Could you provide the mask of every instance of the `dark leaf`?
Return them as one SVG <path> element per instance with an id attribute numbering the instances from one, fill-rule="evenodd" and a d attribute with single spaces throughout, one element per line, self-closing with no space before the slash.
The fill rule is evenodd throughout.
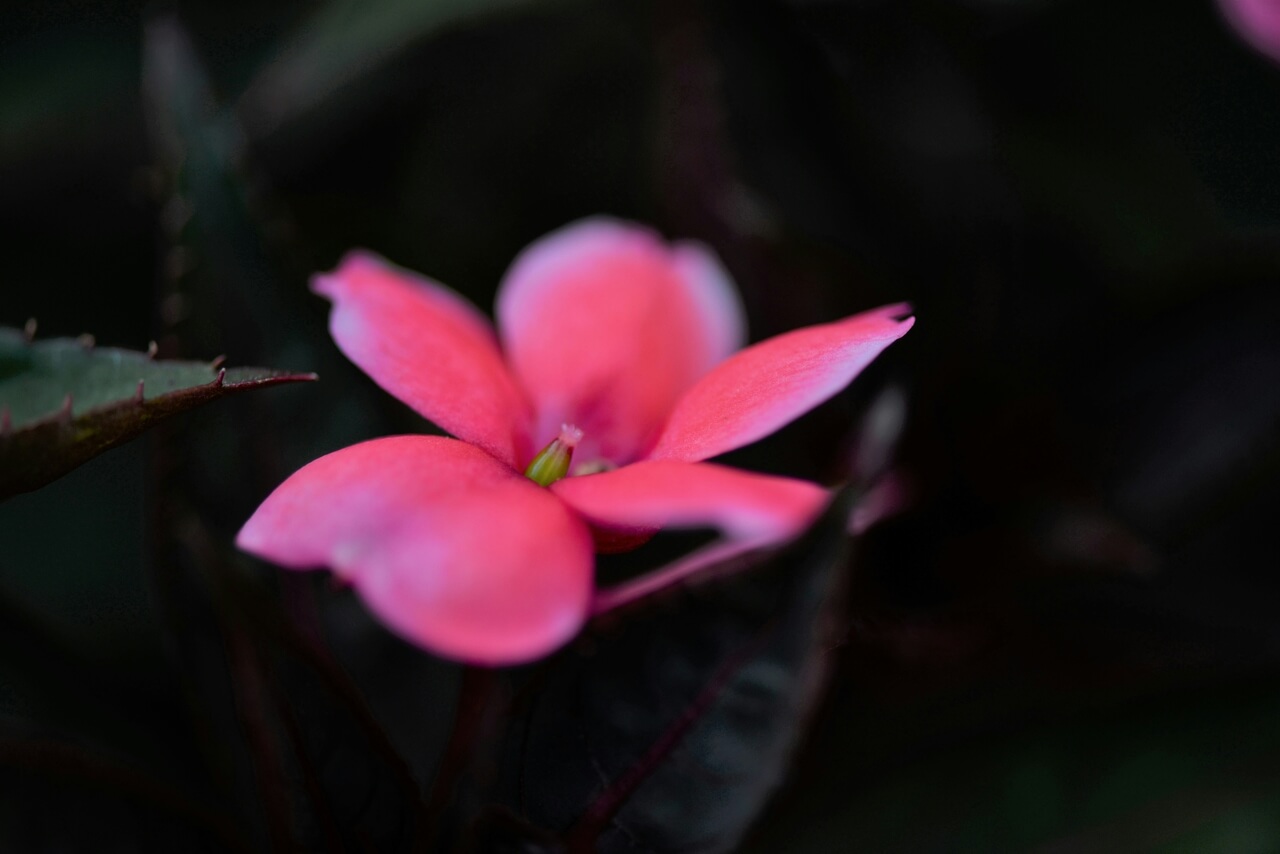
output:
<path id="1" fill-rule="evenodd" d="M 376 397 L 369 394 L 371 386 L 331 344 L 324 327 L 324 301 L 308 292 L 304 281 L 316 267 L 295 239 L 297 232 L 286 207 L 277 205 L 270 185 L 263 181 L 234 114 L 223 106 L 187 30 L 178 18 L 160 15 L 147 22 L 144 43 L 143 81 L 150 140 L 166 198 L 163 218 L 168 242 L 162 303 L 162 340 L 182 353 L 232 352 L 260 364 L 306 364 L 325 376 L 329 397 L 310 395 L 259 397 L 225 408 L 180 439 L 201 452 L 180 454 L 189 471 L 182 488 L 207 487 L 197 498 L 206 508 L 236 508 L 228 515 L 238 525 L 250 508 L 242 504 L 245 493 L 258 497 L 290 471 L 324 453 L 386 430 L 375 426 Z M 250 434 L 227 428 L 225 422 L 238 423 L 248 418 L 259 426 Z M 308 424 L 307 430 L 292 431 L 288 443 L 279 441 L 285 424 Z M 252 460 L 254 465 L 232 465 L 235 460 Z M 351 405 L 332 405 L 339 398 Z"/>
<path id="2" fill-rule="evenodd" d="M 516 818 L 563 834 L 568 850 L 709 852 L 731 850 L 782 779 L 803 727 L 823 684 L 831 641 L 830 607 L 847 551 L 845 527 L 853 496 L 846 491 L 805 539 L 766 562 L 729 579 L 683 590 L 651 609 L 602 626 L 548 665 L 544 681 L 526 689 L 527 706 L 506 744 L 500 797 Z M 514 824 L 504 821 L 508 838 Z"/>
<path id="3" fill-rule="evenodd" d="M 57 478 L 96 455 L 128 441 L 166 417 L 235 392 L 291 382 L 314 380 L 316 376 L 257 368 L 226 369 L 212 363 L 155 360 L 148 354 L 113 348 L 99 348 L 84 340 L 58 339 L 34 342 L 21 330 L 0 328 L 0 499 L 37 488 Z"/>

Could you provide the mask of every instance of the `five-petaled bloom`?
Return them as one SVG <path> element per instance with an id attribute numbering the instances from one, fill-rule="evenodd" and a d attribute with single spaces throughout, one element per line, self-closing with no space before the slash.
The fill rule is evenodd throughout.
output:
<path id="1" fill-rule="evenodd" d="M 716 527 L 725 539 L 701 554 L 703 561 L 791 539 L 816 517 L 828 494 L 814 483 L 741 471 L 702 461 L 764 437 L 835 394 L 913 323 L 903 305 L 888 306 L 832 323 L 799 329 L 742 349 L 745 330 L 740 298 L 716 258 L 696 243 L 667 245 L 645 228 L 598 217 L 572 224 L 532 244 L 513 263 L 497 295 L 497 334 L 483 314 L 451 290 L 360 251 L 349 254 L 335 272 L 315 277 L 312 288 L 334 302 L 329 328 L 340 349 L 380 385 L 456 438 L 416 435 L 375 439 L 320 457 L 291 476 L 269 496 L 238 534 L 239 547 L 289 568 L 328 568 L 351 583 L 369 608 L 392 630 L 437 654 L 482 664 L 507 664 L 538 658 L 568 641 L 609 596 L 595 591 L 593 553 L 631 547 L 663 527 Z M 698 556 L 660 576 L 668 580 L 699 565 Z"/>

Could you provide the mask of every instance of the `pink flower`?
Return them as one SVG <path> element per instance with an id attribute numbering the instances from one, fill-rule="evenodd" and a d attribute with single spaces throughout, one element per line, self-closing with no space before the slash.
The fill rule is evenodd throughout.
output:
<path id="1" fill-rule="evenodd" d="M 1280 61 L 1280 0 L 1219 0 L 1219 4 L 1225 16 L 1238 32 L 1256 48 L 1274 60 Z"/>
<path id="2" fill-rule="evenodd" d="M 881 351 L 911 328 L 905 305 L 889 306 L 832 323 L 800 329 L 743 349 L 744 315 L 733 285 L 714 257 L 698 244 L 665 245 L 649 230 L 599 217 L 568 226 L 527 247 L 509 270 L 497 296 L 497 334 L 483 314 L 451 290 L 360 251 L 349 254 L 335 272 L 315 277 L 312 288 L 333 301 L 330 329 L 341 350 L 385 389 L 458 438 L 416 435 L 376 439 L 329 454 L 296 472 L 270 495 L 238 534 L 239 547 L 291 569 L 328 568 L 351 583 L 369 608 L 393 631 L 437 654 L 483 664 L 515 663 L 544 655 L 574 636 L 591 613 L 608 607 L 618 596 L 594 588 L 594 551 L 630 547 L 663 527 L 716 527 L 725 539 L 630 589 L 640 593 L 736 552 L 784 541 L 802 531 L 823 507 L 827 492 L 815 484 L 700 462 L 766 436 L 841 390 Z"/>

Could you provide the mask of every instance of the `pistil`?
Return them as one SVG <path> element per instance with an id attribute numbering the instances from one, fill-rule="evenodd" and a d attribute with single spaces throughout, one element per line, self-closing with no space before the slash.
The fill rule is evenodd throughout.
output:
<path id="1" fill-rule="evenodd" d="M 549 486 L 567 475 L 574 450 L 583 437 L 583 431 L 570 424 L 563 424 L 559 436 L 534 457 L 527 468 L 525 474 L 530 479 L 542 486 Z"/>

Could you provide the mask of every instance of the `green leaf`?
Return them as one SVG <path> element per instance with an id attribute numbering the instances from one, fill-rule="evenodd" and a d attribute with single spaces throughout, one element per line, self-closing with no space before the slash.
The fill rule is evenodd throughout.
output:
<path id="1" fill-rule="evenodd" d="M 313 380 L 316 376 L 257 368 L 224 369 L 219 362 L 157 361 L 149 354 L 114 348 L 98 348 L 88 339 L 53 339 L 34 343 L 22 330 L 0 327 L 0 500 L 42 486 L 106 450 L 126 442 L 167 417 L 231 393 L 283 383 Z"/>

